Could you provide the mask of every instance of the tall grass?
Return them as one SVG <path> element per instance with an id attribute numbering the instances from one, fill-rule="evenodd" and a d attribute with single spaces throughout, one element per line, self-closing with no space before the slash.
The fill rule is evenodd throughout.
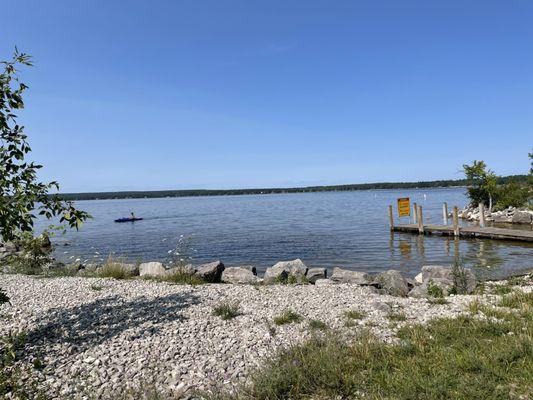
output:
<path id="1" fill-rule="evenodd" d="M 98 269 L 96 275 L 102 278 L 112 278 L 120 280 L 124 279 L 128 279 L 133 277 L 133 273 L 124 267 L 124 261 L 110 256 L 106 261 L 104 265 Z"/>

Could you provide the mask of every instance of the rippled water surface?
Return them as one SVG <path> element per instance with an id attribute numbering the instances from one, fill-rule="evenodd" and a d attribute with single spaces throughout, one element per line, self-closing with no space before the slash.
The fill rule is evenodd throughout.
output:
<path id="1" fill-rule="evenodd" d="M 266 195 L 81 201 L 76 205 L 92 214 L 94 219 L 86 223 L 79 232 L 72 232 L 56 237 L 58 258 L 65 260 L 99 260 L 112 254 L 126 257 L 133 261 L 165 261 L 181 235 L 189 240 L 188 253 L 196 263 L 221 259 L 226 265 L 255 264 L 260 271 L 278 261 L 300 258 L 309 266 L 342 267 L 371 272 L 394 268 L 411 275 L 417 273 L 422 265 L 435 264 L 449 264 L 458 259 L 475 268 L 480 275 L 500 276 L 533 268 L 533 245 L 508 242 L 472 239 L 456 239 L 437 236 L 422 236 L 400 233 L 391 234 L 388 227 L 387 205 L 395 204 L 397 197 L 409 197 L 423 206 L 425 222 L 430 223 L 442 223 L 442 202 L 462 207 L 467 203 L 463 188 L 423 190 L 387 190 Z M 132 211 L 145 220 L 132 223 L 113 223 L 114 219 L 128 215 Z"/>

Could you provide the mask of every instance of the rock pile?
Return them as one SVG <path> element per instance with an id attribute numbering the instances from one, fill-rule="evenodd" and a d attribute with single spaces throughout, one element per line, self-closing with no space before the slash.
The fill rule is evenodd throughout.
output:
<path id="1" fill-rule="evenodd" d="M 136 276 L 158 278 L 165 278 L 177 273 L 189 274 L 209 283 L 248 284 L 259 284 L 268 285 L 280 283 L 299 284 L 314 284 L 320 286 L 334 284 L 353 284 L 368 287 L 381 293 L 402 297 L 426 297 L 432 295 L 427 291 L 433 286 L 438 286 L 444 295 L 451 293 L 472 293 L 476 285 L 476 278 L 472 271 L 459 267 L 455 268 L 440 266 L 425 266 L 415 280 L 405 277 L 397 270 L 390 270 L 374 275 L 365 272 L 345 269 L 334 267 L 329 280 L 327 268 L 308 268 L 301 259 L 287 261 L 281 261 L 268 268 L 262 278 L 258 276 L 256 268 L 250 265 L 226 267 L 221 261 L 217 261 L 197 266 L 190 264 L 183 266 L 176 266 L 168 268 L 160 262 L 149 262 L 138 265 L 132 264 L 115 264 L 127 271 L 130 276 Z M 90 276 L 91 271 L 98 273 L 103 267 L 85 266 L 77 274 L 81 276 Z"/>
<path id="2" fill-rule="evenodd" d="M 514 207 L 510 207 L 504 210 L 491 212 L 485 209 L 485 221 L 489 222 L 504 223 L 533 224 L 533 210 L 518 209 Z M 471 221 L 479 221 L 480 219 L 479 208 L 475 207 L 467 207 L 459 212 L 459 217 L 463 219 L 467 219 Z"/>

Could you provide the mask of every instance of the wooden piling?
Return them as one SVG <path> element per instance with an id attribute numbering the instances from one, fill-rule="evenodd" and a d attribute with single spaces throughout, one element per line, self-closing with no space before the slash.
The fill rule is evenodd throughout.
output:
<path id="1" fill-rule="evenodd" d="M 415 201 L 413 204 L 413 223 L 416 224 L 417 224 L 418 219 L 417 216 L 417 204 Z"/>
<path id="2" fill-rule="evenodd" d="M 447 225 L 448 223 L 448 207 L 447 202 L 444 202 L 443 205 L 443 211 L 442 209 L 443 215 L 443 219 L 444 225 Z"/>
<path id="3" fill-rule="evenodd" d="M 479 203 L 479 213 L 480 217 L 479 222 L 480 227 L 485 227 L 485 220 L 484 209 L 484 205 L 483 203 Z"/>
<path id="4" fill-rule="evenodd" d="M 417 206 L 417 211 L 418 227 L 419 233 L 422 234 L 424 233 L 423 216 L 422 208 L 421 206 Z"/>
<path id="5" fill-rule="evenodd" d="M 389 205 L 389 222 L 391 231 L 394 230 L 393 210 L 393 206 L 391 205 Z"/>
<path id="6" fill-rule="evenodd" d="M 456 206 L 454 206 L 453 211 L 453 216 L 452 214 L 453 220 L 453 226 L 454 236 L 459 236 L 459 232 L 458 215 L 458 207 Z"/>

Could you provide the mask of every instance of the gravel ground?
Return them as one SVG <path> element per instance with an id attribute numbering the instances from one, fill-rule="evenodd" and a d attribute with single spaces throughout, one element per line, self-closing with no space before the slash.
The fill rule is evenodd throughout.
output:
<path id="1" fill-rule="evenodd" d="M 401 325 L 427 321 L 432 318 L 456 315 L 464 311 L 473 296 L 451 296 L 447 305 L 431 305 L 424 299 L 401 298 L 377 294 L 370 288 L 347 284 L 317 286 L 311 285 L 298 286 L 282 285 L 263 286 L 211 284 L 191 287 L 141 280 L 118 281 L 111 279 L 85 278 L 40 278 L 17 275 L 0 275 L 0 285 L 10 296 L 12 304 L 0 306 L 0 335 L 22 330 L 27 332 L 27 345 L 24 352 L 24 362 L 31 366 L 35 357 L 43 361 L 44 369 L 32 369 L 31 376 L 55 398 L 117 398 L 130 388 L 152 385 L 163 391 L 170 391 L 186 399 L 195 389 L 208 390 L 221 386 L 227 389 L 246 380 L 247 374 L 282 347 L 304 340 L 311 335 L 308 325 L 310 319 L 317 319 L 348 334 L 355 333 L 366 327 L 384 340 L 391 341 L 397 328 Z M 226 321 L 212 315 L 213 307 L 227 301 L 240 303 L 241 315 Z M 271 320 L 289 308 L 305 317 L 300 322 L 276 327 Z M 361 310 L 367 315 L 350 327 L 345 327 L 347 310 Z M 406 321 L 393 322 L 387 317 L 390 312 L 405 313 Z"/>

